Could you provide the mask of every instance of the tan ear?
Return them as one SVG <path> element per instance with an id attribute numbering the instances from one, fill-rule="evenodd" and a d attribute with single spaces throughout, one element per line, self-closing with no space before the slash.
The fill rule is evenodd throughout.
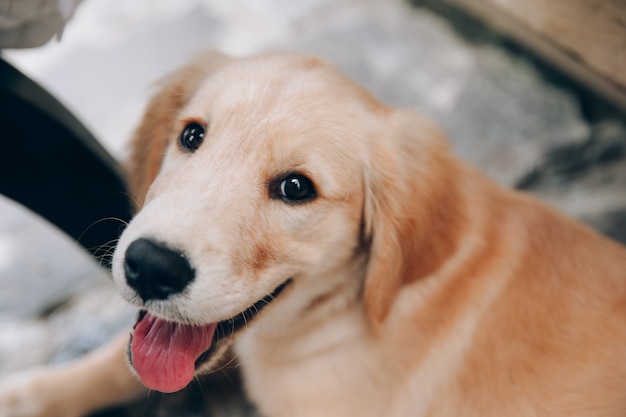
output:
<path id="1" fill-rule="evenodd" d="M 415 113 L 407 110 L 397 110 L 390 115 L 388 132 L 385 137 L 371 142 L 368 166 L 365 173 L 366 195 L 364 214 L 365 234 L 370 246 L 370 253 L 364 287 L 364 300 L 366 312 L 371 322 L 376 326 L 384 322 L 398 293 L 402 287 L 427 276 L 439 267 L 454 247 L 456 225 L 458 218 L 454 202 L 456 195 L 454 179 L 455 172 L 453 159 L 449 154 L 447 145 L 439 131 Z"/>
<path id="2" fill-rule="evenodd" d="M 180 111 L 191 98 L 202 81 L 215 70 L 224 65 L 232 59 L 218 52 L 212 51 L 202 55 L 192 62 L 170 74 L 159 82 L 159 89 L 149 102 L 144 116 L 131 141 L 131 154 L 127 164 L 128 184 L 132 196 L 138 209 L 142 206 L 148 189 L 159 171 L 166 148 L 170 139 L 176 135 L 175 129 L 178 115 Z"/>

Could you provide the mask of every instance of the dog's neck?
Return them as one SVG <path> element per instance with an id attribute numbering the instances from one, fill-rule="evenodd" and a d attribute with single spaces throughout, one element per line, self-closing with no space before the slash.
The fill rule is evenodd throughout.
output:
<path id="1" fill-rule="evenodd" d="M 379 375 L 384 378 L 385 372 L 371 369 L 384 361 L 374 357 L 381 353 L 376 350 L 372 329 L 365 313 L 361 297 L 365 265 L 365 253 L 347 267 L 330 274 L 295 281 L 287 296 L 257 319 L 253 326 L 240 334 L 235 343 L 235 352 L 241 364 L 247 393 L 265 414 L 278 416 L 317 415 L 316 410 L 326 399 L 330 399 L 352 387 L 360 387 L 359 392 L 347 398 L 361 398 L 365 386 L 371 386 L 371 395 L 387 395 L 381 387 L 393 385 L 372 379 L 371 375 Z M 348 408 L 335 415 L 349 415 L 359 407 L 347 400 L 340 403 Z M 319 400 L 323 402 L 302 408 L 301 404 Z M 280 409 L 267 408 L 280 404 Z M 350 371 L 342 373 L 347 364 Z"/>

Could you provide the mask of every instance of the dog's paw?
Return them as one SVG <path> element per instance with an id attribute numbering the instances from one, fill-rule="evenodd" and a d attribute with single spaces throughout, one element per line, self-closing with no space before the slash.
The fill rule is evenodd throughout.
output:
<path id="1" fill-rule="evenodd" d="M 63 397 L 64 387 L 55 382 L 54 373 L 47 369 L 41 368 L 18 373 L 0 381 L 0 417 L 81 417 L 73 412 L 68 404 L 64 404 Z"/>

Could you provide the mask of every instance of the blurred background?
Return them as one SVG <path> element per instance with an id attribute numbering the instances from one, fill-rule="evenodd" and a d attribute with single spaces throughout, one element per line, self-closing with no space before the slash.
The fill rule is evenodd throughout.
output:
<path id="1" fill-rule="evenodd" d="M 93 134 L 113 157 L 122 163 L 128 153 L 127 144 L 158 79 L 202 50 L 215 48 L 238 56 L 279 49 L 312 53 L 333 62 L 387 103 L 417 109 L 443 126 L 457 153 L 474 163 L 502 184 L 523 189 L 616 239 L 626 243 L 626 7 L 621 0 L 568 0 L 516 2 L 512 0 L 217 0 L 124 0 L 83 0 L 62 30 L 40 47 L 3 49 L 1 56 L 60 100 Z M 22 207 L 0 195 L 0 377 L 35 365 L 63 362 L 87 352 L 132 325 L 134 312 L 118 299 L 105 272 L 74 241 Z M 238 391 L 234 380 L 232 393 L 211 394 L 193 387 L 187 393 L 172 397 L 152 396 L 151 403 L 115 410 L 113 415 L 154 415 L 233 416 L 255 415 Z M 17 6 L 46 1 L 4 1 L 0 1 L 0 24 L 17 26 Z M 188 397 L 212 404 L 208 407 L 177 408 Z M 71 7 L 63 11 L 58 28 L 71 14 Z M 71 164 L 72 160 L 59 160 L 58 164 Z M 58 0 L 67 7 L 74 2 Z"/>

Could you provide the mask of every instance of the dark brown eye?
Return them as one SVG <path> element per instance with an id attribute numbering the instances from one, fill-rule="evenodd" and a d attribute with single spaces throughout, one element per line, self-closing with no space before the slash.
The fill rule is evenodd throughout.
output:
<path id="1" fill-rule="evenodd" d="M 186 150 L 193 152 L 199 148 L 203 141 L 205 133 L 205 129 L 203 125 L 195 122 L 191 122 L 186 125 L 181 134 L 179 140 L 181 146 Z"/>
<path id="2" fill-rule="evenodd" d="M 314 187 L 311 181 L 306 176 L 299 174 L 290 174 L 281 181 L 279 187 L 279 196 L 285 200 L 292 202 L 300 202 L 314 198 L 316 195 Z"/>

